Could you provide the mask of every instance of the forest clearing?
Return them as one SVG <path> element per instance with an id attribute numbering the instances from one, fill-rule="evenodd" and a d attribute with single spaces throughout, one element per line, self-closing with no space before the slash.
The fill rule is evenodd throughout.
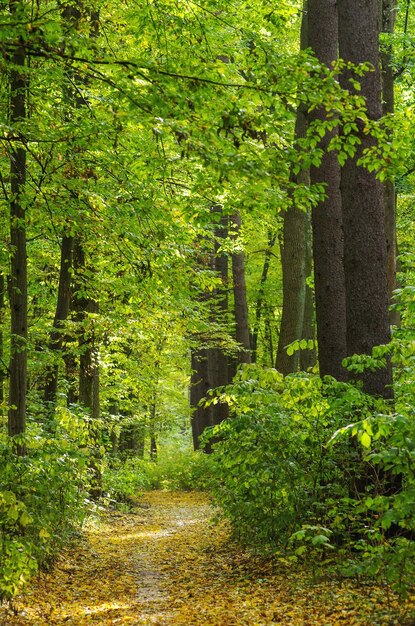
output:
<path id="1" fill-rule="evenodd" d="M 89 523 L 81 542 L 75 548 L 63 551 L 51 572 L 40 575 L 28 592 L 13 602 L 15 613 L 3 611 L 1 624 L 12 626 L 82 626 L 93 625 L 148 626 L 152 625 L 205 626 L 379 626 L 412 624 L 404 618 L 413 606 L 415 595 L 403 608 L 395 596 L 382 587 L 361 585 L 332 578 L 321 563 L 314 573 L 303 563 L 279 559 L 269 562 L 241 550 L 229 540 L 229 527 L 211 522 L 212 512 L 208 499 L 203 493 L 165 492 L 149 492 L 137 499 L 137 506 L 129 513 L 109 512 Z"/>

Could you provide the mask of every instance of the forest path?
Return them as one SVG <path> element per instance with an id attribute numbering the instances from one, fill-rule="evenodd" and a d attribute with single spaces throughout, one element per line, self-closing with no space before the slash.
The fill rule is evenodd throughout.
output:
<path id="1" fill-rule="evenodd" d="M 0 623 L 9 626 L 113 626 L 171 625 L 182 626 L 315 626 L 404 624 L 392 619 L 384 588 L 359 589 L 351 583 L 341 583 L 330 579 L 313 581 L 302 565 L 282 560 L 267 564 L 240 550 L 230 542 L 226 524 L 211 524 L 212 509 L 206 496 L 198 493 L 151 492 L 141 497 L 132 513 L 111 512 L 88 524 L 82 539 L 74 548 L 63 553 L 51 572 L 40 575 L 28 591 L 15 602 L 15 614 L 0 612 Z"/>

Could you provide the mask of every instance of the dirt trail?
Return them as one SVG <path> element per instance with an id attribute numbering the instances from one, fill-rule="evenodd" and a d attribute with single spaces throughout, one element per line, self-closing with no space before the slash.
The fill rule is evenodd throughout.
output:
<path id="1" fill-rule="evenodd" d="M 342 583 L 329 579 L 310 582 L 310 573 L 304 573 L 304 565 L 282 560 L 266 564 L 231 545 L 226 525 L 211 524 L 212 510 L 206 497 L 200 494 L 153 492 L 139 499 L 136 509 L 131 514 L 109 513 L 89 524 L 81 541 L 73 550 L 64 552 L 51 572 L 39 576 L 27 593 L 16 601 L 14 614 L 0 610 L 0 625 L 15 626 L 117 626 L 167 625 L 184 626 L 324 626 L 351 625 L 370 626 L 405 623 L 391 617 L 395 602 L 386 595 L 384 589 L 374 588 L 358 589 L 351 583 Z"/>

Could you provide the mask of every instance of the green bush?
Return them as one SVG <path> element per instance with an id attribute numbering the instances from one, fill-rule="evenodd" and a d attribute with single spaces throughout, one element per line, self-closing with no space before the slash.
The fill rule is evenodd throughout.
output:
<path id="1" fill-rule="evenodd" d="M 264 551 L 288 548 L 295 558 L 313 552 L 317 554 L 336 547 L 349 557 L 343 572 L 349 574 L 364 574 L 381 578 L 402 594 L 415 582 L 414 554 L 415 550 L 415 424 L 413 417 L 413 368 L 401 368 L 396 388 L 397 392 L 394 404 L 364 394 L 359 385 L 347 384 L 306 374 L 293 375 L 283 378 L 276 371 L 247 366 L 240 370 L 233 384 L 221 391 L 221 397 L 212 397 L 210 402 L 228 401 L 232 416 L 205 436 L 215 439 L 211 469 L 213 476 L 212 487 L 214 498 L 231 522 L 236 535 L 244 542 Z M 350 360 L 351 369 L 358 372 L 366 365 L 360 357 Z M 370 366 L 376 366 L 377 356 L 370 359 Z M 398 346 L 398 354 L 405 354 L 405 350 Z"/>
<path id="2" fill-rule="evenodd" d="M 224 396 L 230 405 L 233 416 L 212 430 L 210 434 L 220 441 L 214 445 L 213 462 L 213 492 L 217 502 L 231 520 L 236 533 L 243 541 L 265 549 L 285 544 L 293 533 L 301 529 L 302 524 L 325 525 L 325 516 L 320 505 L 330 499 L 338 499 L 350 495 L 343 474 L 346 470 L 355 472 L 357 453 L 343 445 L 341 449 L 328 449 L 326 444 L 333 428 L 341 424 L 341 416 L 329 416 L 330 405 L 324 391 L 324 383 L 316 376 L 301 375 L 284 378 L 274 370 L 263 370 L 251 365 L 241 370 L 234 384 L 227 387 Z"/>
<path id="3" fill-rule="evenodd" d="M 53 435 L 42 430 L 39 424 L 29 423 L 26 435 L 20 438 L 20 443 L 26 446 L 26 456 L 19 456 L 14 453 L 14 444 L 4 435 L 0 442 L 0 599 L 11 599 L 38 568 L 46 566 L 57 552 L 81 525 L 86 513 L 86 497 L 88 481 L 87 447 L 82 452 L 78 447 L 86 443 L 80 433 L 85 432 L 83 419 L 67 412 L 62 416 L 57 416 L 56 429 Z"/>

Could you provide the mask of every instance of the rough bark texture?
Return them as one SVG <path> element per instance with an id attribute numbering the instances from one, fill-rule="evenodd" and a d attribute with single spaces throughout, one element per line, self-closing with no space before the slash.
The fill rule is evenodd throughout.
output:
<path id="1" fill-rule="evenodd" d="M 24 432 L 26 419 L 27 369 L 27 345 L 28 329 L 27 310 L 28 306 L 27 297 L 27 269 L 26 236 L 24 196 L 26 179 L 26 149 L 17 143 L 10 146 L 10 183 L 11 187 L 10 210 L 10 227 L 11 261 L 9 289 L 11 314 L 11 350 L 9 370 L 10 375 L 8 424 L 9 435 L 13 436 Z M 27 87 L 24 69 L 26 62 L 24 45 L 17 47 L 12 59 L 13 68 L 10 74 L 10 122 L 12 126 L 24 120 L 26 116 L 26 93 Z M 15 13 L 17 2 L 10 2 L 10 12 Z M 25 452 L 20 448 L 19 453 Z"/>
<path id="2" fill-rule="evenodd" d="M 396 277 L 396 257 L 397 253 L 396 236 L 396 193 L 394 180 L 387 180 L 384 185 L 385 203 L 385 222 L 387 253 L 387 267 L 388 293 L 389 303 L 393 305 L 393 292 L 397 288 Z M 382 49 L 381 56 L 382 78 L 382 111 L 384 115 L 394 113 L 394 72 L 392 64 L 392 43 L 388 42 Z M 382 0 L 382 31 L 392 36 L 394 30 L 397 7 L 397 0 Z M 390 322 L 395 325 L 400 325 L 399 312 L 393 309 L 390 313 Z"/>
<path id="3" fill-rule="evenodd" d="M 357 160 L 365 149 L 374 142 L 360 129 L 361 144 L 354 158 L 349 159 L 342 168 L 341 183 L 344 241 L 344 261 L 346 294 L 347 348 L 348 354 L 370 354 L 374 346 L 387 343 L 390 339 L 388 312 L 388 298 L 386 262 L 385 212 L 383 187 L 374 174 L 357 165 Z M 379 64 L 379 49 L 378 45 L 379 17 L 378 3 L 371 0 L 343 0 L 339 4 L 339 53 L 342 58 L 353 63 L 370 62 L 374 69 L 360 78 L 361 93 L 366 99 L 368 115 L 373 120 L 379 119 L 382 113 L 381 100 L 381 78 Z M 388 397 L 392 395 L 392 376 L 390 364 L 384 368 L 366 372 L 362 377 L 365 390 L 369 393 Z M 342 87 L 352 90 L 349 79 L 352 75 L 350 71 L 344 71 L 341 77 Z"/>
<path id="4" fill-rule="evenodd" d="M 232 253 L 232 269 L 233 285 L 236 340 L 242 348 L 238 354 L 238 363 L 251 363 L 250 340 L 248 309 L 245 276 L 245 260 L 244 251 Z M 240 237 L 241 224 L 241 217 L 239 213 L 235 213 L 232 217 L 233 236 L 236 240 Z"/>
<path id="5" fill-rule="evenodd" d="M 73 237 L 69 237 L 63 236 L 61 246 L 60 270 L 57 301 L 53 325 L 53 329 L 50 336 L 49 345 L 49 351 L 56 354 L 62 349 L 63 337 L 62 330 L 63 324 L 69 315 L 71 298 L 71 280 L 73 249 Z M 56 362 L 48 368 L 45 376 L 44 395 L 45 402 L 53 406 L 56 401 L 58 382 L 59 366 Z"/>
<path id="6" fill-rule="evenodd" d="M 328 133 L 320 142 L 320 147 L 325 151 L 320 167 L 311 167 L 310 176 L 312 184 L 324 183 L 326 198 L 315 207 L 312 212 L 313 244 L 317 333 L 320 375 L 330 375 L 340 380 L 346 379 L 346 371 L 341 367 L 342 359 L 347 355 L 346 338 L 346 303 L 343 258 L 342 212 L 340 186 L 340 168 L 336 153 L 326 151 L 333 134 Z M 308 0 L 308 21 L 309 43 L 319 61 L 329 66 L 338 57 L 337 27 L 337 0 Z M 325 119 L 326 113 L 323 107 L 309 112 L 309 123 Z"/>

